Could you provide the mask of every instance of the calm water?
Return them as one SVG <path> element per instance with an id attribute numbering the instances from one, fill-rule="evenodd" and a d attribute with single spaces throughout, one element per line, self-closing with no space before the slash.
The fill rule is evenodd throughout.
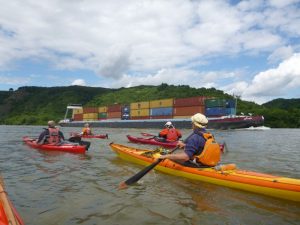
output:
<path id="1" fill-rule="evenodd" d="M 118 225 L 145 224 L 190 224 L 194 225 L 203 224 L 300 224 L 300 204 L 292 202 L 209 184 L 172 176 L 156 172 L 150 172 L 139 183 L 125 190 L 117 190 L 118 184 L 139 171 L 144 167 L 120 160 L 107 145 L 111 142 L 138 146 L 127 142 L 126 134 L 139 135 L 140 132 L 157 133 L 159 130 L 117 129 L 95 129 L 94 133 L 109 133 L 109 140 L 91 140 L 91 147 L 87 154 L 83 155 L 56 152 L 52 153 L 31 149 L 22 143 L 22 136 L 28 135 L 34 138 L 42 131 L 42 127 L 30 126 L 1 126 L 0 147 L 1 154 L 0 163 L 0 168 L 10 197 L 27 225 L 60 225 L 83 224 L 87 225 L 98 224 Z M 214 131 L 216 138 L 221 142 L 226 140 L 229 152 L 223 156 L 223 162 L 236 163 L 239 168 L 296 178 L 300 178 L 300 129 L 272 129 L 263 131 L 246 130 L 226 131 Z M 79 128 L 61 128 L 67 138 L 70 131 L 79 131 Z M 190 130 L 182 130 L 185 137 L 189 134 Z M 156 147 L 146 146 L 149 150 Z"/>

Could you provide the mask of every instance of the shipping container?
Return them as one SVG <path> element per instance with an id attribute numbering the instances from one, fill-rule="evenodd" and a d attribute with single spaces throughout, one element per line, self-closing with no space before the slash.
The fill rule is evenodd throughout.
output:
<path id="1" fill-rule="evenodd" d="M 176 107 L 181 107 L 198 106 L 203 106 L 204 104 L 204 102 L 207 97 L 203 96 L 195 96 L 197 97 L 182 98 L 174 99 L 174 103 L 173 105 L 174 109 Z"/>
<path id="2" fill-rule="evenodd" d="M 115 105 L 111 105 L 107 107 L 107 112 L 121 112 L 121 106 L 122 108 L 121 104 L 113 104 Z"/>
<path id="3" fill-rule="evenodd" d="M 82 114 L 83 112 L 83 108 L 79 108 L 81 109 L 73 109 L 72 111 L 73 115 L 76 114 Z"/>
<path id="4" fill-rule="evenodd" d="M 107 111 L 107 106 L 101 106 L 103 107 L 98 107 L 98 113 L 106 113 Z"/>
<path id="5" fill-rule="evenodd" d="M 226 107 L 226 99 L 206 99 L 205 102 L 205 107 L 207 108 L 222 107 Z"/>
<path id="6" fill-rule="evenodd" d="M 85 114 L 90 113 L 98 113 L 98 108 L 96 107 L 84 107 L 83 110 L 84 115 Z"/>
<path id="7" fill-rule="evenodd" d="M 131 117 L 142 116 L 149 116 L 150 114 L 150 110 L 148 109 L 132 110 L 131 108 L 130 115 Z"/>
<path id="8" fill-rule="evenodd" d="M 117 111 L 119 112 L 109 112 L 107 113 L 107 117 L 108 119 L 115 118 L 119 118 L 120 120 L 121 116 L 121 111 Z"/>
<path id="9" fill-rule="evenodd" d="M 226 115 L 226 108 L 222 107 L 218 107 L 208 108 L 206 106 L 205 110 L 205 114 L 207 117 L 212 116 L 222 116 Z"/>
<path id="10" fill-rule="evenodd" d="M 74 114 L 73 117 L 72 117 L 74 121 L 82 121 L 83 119 L 83 114 Z"/>
<path id="11" fill-rule="evenodd" d="M 130 111 L 130 106 L 128 105 L 124 105 L 123 107 L 122 105 L 121 112 L 124 113 L 129 113 Z"/>
<path id="12" fill-rule="evenodd" d="M 150 108 L 150 104 L 149 101 L 145 101 L 143 102 L 138 102 L 132 103 L 130 104 L 130 108 L 131 110 L 144 109 L 148 109 Z"/>
<path id="13" fill-rule="evenodd" d="M 236 100 L 234 99 L 227 99 L 225 104 L 227 105 L 224 107 L 229 108 L 236 108 Z"/>
<path id="14" fill-rule="evenodd" d="M 98 119 L 98 113 L 84 113 L 83 116 L 84 121 L 86 119 Z"/>
<path id="15" fill-rule="evenodd" d="M 165 108 L 150 108 L 150 116 L 169 116 L 173 115 L 173 107 L 169 107 Z"/>
<path id="16" fill-rule="evenodd" d="M 228 115 L 236 115 L 236 108 L 226 108 L 225 110 L 225 114 Z"/>
<path id="17" fill-rule="evenodd" d="M 133 120 L 147 120 L 151 118 L 148 116 L 138 116 L 132 117 L 131 115 L 130 119 Z"/>
<path id="18" fill-rule="evenodd" d="M 168 98 L 170 99 L 166 99 L 156 100 L 150 101 L 149 106 L 150 104 L 150 108 L 156 108 L 169 107 L 173 107 L 173 103 L 174 99 L 172 98 Z"/>
<path id="19" fill-rule="evenodd" d="M 102 113 L 98 113 L 98 117 L 99 119 L 103 119 L 107 118 L 107 113 L 105 112 L 100 112 Z"/>
<path id="20" fill-rule="evenodd" d="M 174 117 L 171 115 L 163 115 L 165 116 L 161 115 L 159 116 L 150 116 L 150 119 L 171 119 Z"/>
<path id="21" fill-rule="evenodd" d="M 173 110 L 173 116 L 191 116 L 197 113 L 202 113 L 203 115 L 205 111 L 204 110 L 204 106 L 191 106 L 189 107 L 175 107 Z"/>

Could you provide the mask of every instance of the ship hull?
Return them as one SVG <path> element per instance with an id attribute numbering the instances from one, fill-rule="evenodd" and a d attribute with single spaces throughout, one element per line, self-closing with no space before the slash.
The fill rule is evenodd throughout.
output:
<path id="1" fill-rule="evenodd" d="M 93 127 L 119 128 L 157 128 L 162 127 L 167 120 L 172 122 L 176 128 L 184 129 L 185 128 L 191 128 L 191 119 L 148 119 L 146 120 L 110 120 L 92 121 L 88 121 L 89 125 Z M 262 126 L 264 122 L 263 116 L 237 116 L 233 117 L 209 118 L 209 122 L 207 128 L 210 129 L 220 129 L 224 130 L 231 129 L 240 129 L 245 128 Z M 64 120 L 59 122 L 59 125 L 63 127 L 83 127 L 87 121 L 70 121 Z"/>

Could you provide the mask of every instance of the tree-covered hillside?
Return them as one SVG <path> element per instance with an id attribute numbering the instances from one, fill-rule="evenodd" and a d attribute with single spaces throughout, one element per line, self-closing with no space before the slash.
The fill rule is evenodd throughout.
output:
<path id="1" fill-rule="evenodd" d="M 128 104 L 132 102 L 153 100 L 169 98 L 180 98 L 198 96 L 208 96 L 228 99 L 234 97 L 214 88 L 194 88 L 184 85 L 177 86 L 173 85 L 162 84 L 158 86 L 140 86 L 128 88 L 112 89 L 79 86 L 59 87 L 53 87 L 49 88 L 43 87 L 22 87 L 14 91 L 0 91 L 0 124 L 14 124 L 19 125 L 23 124 L 38 125 L 44 125 L 48 120 L 53 119 L 58 121 L 64 117 L 67 104 L 81 104 L 84 106 L 107 106 L 117 103 L 124 104 Z M 300 128 L 300 99 L 277 99 L 262 105 L 237 99 L 237 114 L 243 113 L 246 114 L 251 113 L 254 115 L 263 115 L 265 118 L 265 126 L 276 127 Z"/>

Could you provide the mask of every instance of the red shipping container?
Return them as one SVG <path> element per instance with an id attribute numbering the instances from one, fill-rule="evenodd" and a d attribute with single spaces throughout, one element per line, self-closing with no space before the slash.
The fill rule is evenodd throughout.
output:
<path id="1" fill-rule="evenodd" d="M 134 120 L 143 120 L 150 119 L 150 116 L 134 116 L 136 117 L 132 117 L 129 119 Z"/>
<path id="2" fill-rule="evenodd" d="M 76 121 L 82 121 L 83 119 L 83 114 L 74 114 L 73 116 L 73 120 Z"/>
<path id="3" fill-rule="evenodd" d="M 108 120 L 110 118 L 121 118 L 121 111 L 117 112 L 109 112 L 108 111 L 107 116 Z"/>
<path id="4" fill-rule="evenodd" d="M 83 113 L 98 113 L 98 107 L 84 107 L 83 109 Z"/>
<path id="5" fill-rule="evenodd" d="M 205 107 L 203 106 L 192 106 L 188 107 L 175 107 L 173 110 L 173 115 L 176 116 L 191 116 L 197 113 L 202 113 L 203 115 L 205 111 Z"/>
<path id="6" fill-rule="evenodd" d="M 203 96 L 195 96 L 197 97 L 182 98 L 174 99 L 174 103 L 173 107 L 180 107 L 197 106 L 203 106 L 205 104 L 204 102 L 207 97 Z"/>
<path id="7" fill-rule="evenodd" d="M 122 107 L 122 105 L 120 104 L 115 104 L 107 107 L 107 112 L 120 112 Z"/>

